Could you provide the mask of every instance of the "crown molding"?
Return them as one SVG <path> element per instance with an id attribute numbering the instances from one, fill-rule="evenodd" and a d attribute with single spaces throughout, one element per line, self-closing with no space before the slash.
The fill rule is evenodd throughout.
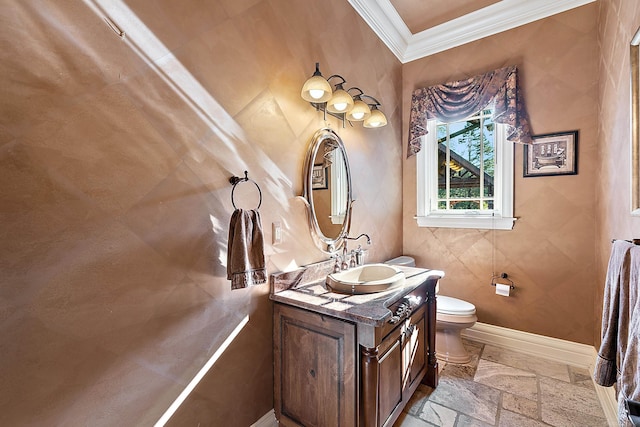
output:
<path id="1" fill-rule="evenodd" d="M 411 39 L 412 35 L 408 28 L 389 0 L 348 0 L 351 5 L 361 16 L 376 34 L 401 61 Z"/>
<path id="2" fill-rule="evenodd" d="M 590 3 L 596 0 L 504 0 L 445 23 L 418 33 L 412 34 L 389 0 L 349 0 L 349 2 L 365 21 L 403 64 L 418 59 L 526 24 Z"/>

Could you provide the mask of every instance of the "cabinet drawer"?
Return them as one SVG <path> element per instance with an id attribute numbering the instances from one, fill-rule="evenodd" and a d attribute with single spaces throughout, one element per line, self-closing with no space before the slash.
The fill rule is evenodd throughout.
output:
<path id="1" fill-rule="evenodd" d="M 401 319 L 390 319 L 383 325 L 379 327 L 376 333 L 380 340 L 384 340 L 388 334 L 405 321 L 409 316 L 413 317 L 413 314 L 423 307 L 426 300 L 426 286 L 420 286 L 397 302 L 387 308 Z M 406 310 L 409 304 L 414 309 Z"/>

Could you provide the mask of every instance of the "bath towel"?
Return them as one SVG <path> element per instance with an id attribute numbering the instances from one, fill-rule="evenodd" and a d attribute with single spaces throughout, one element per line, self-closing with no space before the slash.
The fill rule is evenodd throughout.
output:
<path id="1" fill-rule="evenodd" d="M 618 356 L 622 345 L 626 349 L 626 335 L 622 336 L 619 332 L 621 320 L 626 324 L 622 328 L 627 328 L 628 320 L 621 318 L 621 291 L 625 296 L 628 292 L 629 282 L 630 249 L 635 245 L 623 240 L 617 240 L 613 242 L 607 271 L 604 294 L 602 321 L 602 339 L 595 365 L 593 377 L 595 382 L 603 386 L 609 387 L 616 383 Z M 624 301 L 622 311 L 628 310 L 627 301 Z"/>
<path id="2" fill-rule="evenodd" d="M 621 332 L 626 334 L 626 339 L 623 350 L 620 354 L 620 366 L 617 383 L 618 397 L 618 417 L 620 426 L 634 426 L 628 417 L 625 400 L 640 401 L 640 300 L 638 296 L 640 285 L 640 247 L 636 246 L 630 249 L 630 277 L 627 297 L 629 302 L 626 311 L 621 310 Z M 628 324 L 622 325 L 624 318 L 629 318 Z"/>
<path id="3" fill-rule="evenodd" d="M 233 213 L 230 221 L 227 260 L 227 278 L 232 281 L 231 288 L 236 289 L 266 283 L 267 274 L 265 266 L 264 243 L 260 214 L 257 210 L 250 210 L 236 209 Z"/>

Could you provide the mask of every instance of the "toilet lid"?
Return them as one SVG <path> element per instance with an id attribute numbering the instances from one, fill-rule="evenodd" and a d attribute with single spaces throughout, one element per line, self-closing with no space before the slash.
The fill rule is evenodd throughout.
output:
<path id="1" fill-rule="evenodd" d="M 476 310 L 474 305 L 468 302 L 458 299 L 450 297 L 438 295 L 436 302 L 437 312 L 442 314 L 455 315 L 470 315 L 475 314 Z"/>

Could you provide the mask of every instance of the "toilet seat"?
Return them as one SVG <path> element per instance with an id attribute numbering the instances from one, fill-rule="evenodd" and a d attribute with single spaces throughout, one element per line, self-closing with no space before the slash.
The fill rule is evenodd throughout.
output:
<path id="1" fill-rule="evenodd" d="M 436 305 L 437 313 L 446 315 L 455 316 L 470 316 L 475 314 L 476 312 L 475 306 L 469 302 L 454 298 L 445 296 L 437 296 Z"/>

